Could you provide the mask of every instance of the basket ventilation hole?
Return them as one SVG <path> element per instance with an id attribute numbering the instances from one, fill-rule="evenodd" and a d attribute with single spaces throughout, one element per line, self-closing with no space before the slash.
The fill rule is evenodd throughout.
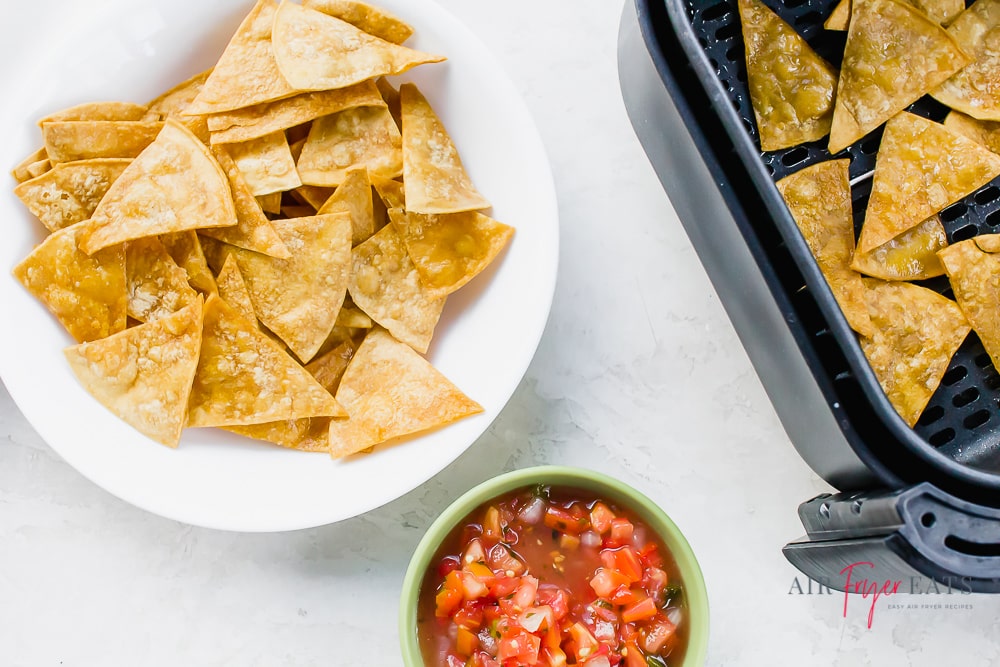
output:
<path id="1" fill-rule="evenodd" d="M 990 412 L 986 410 L 979 410 L 966 418 L 963 422 L 963 426 L 967 429 L 972 430 L 986 424 L 990 418 Z"/>
<path id="2" fill-rule="evenodd" d="M 731 10 L 729 6 L 725 2 L 721 2 L 706 9 L 702 12 L 701 16 L 704 21 L 713 21 L 721 18 L 729 14 Z"/>
<path id="3" fill-rule="evenodd" d="M 948 207 L 941 211 L 940 216 L 943 222 L 951 222 L 966 214 L 969 208 L 962 202 L 959 202 Z"/>
<path id="4" fill-rule="evenodd" d="M 980 391 L 975 387 L 971 387 L 956 395 L 952 400 L 953 405 L 957 408 L 959 408 L 969 404 L 979 399 L 980 397 Z"/>
<path id="5" fill-rule="evenodd" d="M 781 159 L 782 162 L 785 166 L 790 167 L 795 165 L 805 160 L 809 157 L 809 153 L 807 149 L 803 147 L 798 147 L 785 154 Z"/>
<path id="6" fill-rule="evenodd" d="M 963 366 L 958 366 L 948 370 L 942 379 L 942 384 L 946 386 L 950 386 L 955 384 L 969 375 L 967 369 Z"/>
<path id="7" fill-rule="evenodd" d="M 981 205 L 986 204 L 1000 198 L 1000 188 L 994 186 L 990 186 L 976 193 L 974 199 L 976 203 Z"/>
<path id="8" fill-rule="evenodd" d="M 947 428 L 932 435 L 929 439 L 930 444 L 935 447 L 940 447 L 952 441 L 955 437 L 956 433 L 954 429 L 950 428 Z"/>
<path id="9" fill-rule="evenodd" d="M 953 237 L 953 242 L 957 242 L 967 240 L 972 238 L 978 234 L 978 229 L 973 223 L 968 225 L 964 226 L 954 232 Z"/>
<path id="10" fill-rule="evenodd" d="M 928 512 L 928 513 L 923 514 L 920 520 L 922 525 L 925 527 L 931 527 L 935 524 L 936 520 L 936 516 L 932 513 Z"/>

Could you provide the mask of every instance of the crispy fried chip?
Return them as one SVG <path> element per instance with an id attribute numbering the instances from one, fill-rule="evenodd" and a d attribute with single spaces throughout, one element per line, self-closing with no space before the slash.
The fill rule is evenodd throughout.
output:
<path id="1" fill-rule="evenodd" d="M 242 317 L 221 298 L 212 295 L 205 304 L 205 318 L 201 350 L 190 399 L 188 422 L 189 426 L 226 426 L 252 424 L 320 416 L 344 416 L 344 411 L 334 397 L 276 343 Z"/>
<path id="2" fill-rule="evenodd" d="M 964 0 L 905 0 L 910 4 L 922 11 L 932 20 L 940 25 L 947 26 L 965 9 Z M 831 13 L 824 25 L 827 30 L 847 31 L 851 12 L 851 0 L 841 0 Z"/>
<path id="3" fill-rule="evenodd" d="M 346 88 L 305 93 L 276 101 L 212 115 L 208 117 L 208 126 L 212 133 L 212 143 L 233 143 L 246 141 L 303 124 L 320 117 L 358 106 L 377 105 L 381 103 L 381 97 L 373 82 L 366 81 Z"/>
<path id="4" fill-rule="evenodd" d="M 359 309 L 348 295 L 345 300 L 337 317 L 336 326 L 352 329 L 369 329 L 374 325 L 369 316 Z"/>
<path id="5" fill-rule="evenodd" d="M 341 88 L 383 75 L 402 73 L 417 65 L 443 61 L 443 57 L 420 52 L 379 39 L 360 30 L 349 23 L 320 12 L 283 0 L 275 15 L 272 36 L 273 53 L 281 74 L 294 87 L 301 90 L 321 90 Z"/>
<path id="6" fill-rule="evenodd" d="M 944 104 L 982 120 L 1000 120 L 1000 0 L 977 0 L 969 9 L 962 13 L 948 29 L 949 33 L 966 52 L 974 58 L 973 62 L 955 74 L 930 94 Z"/>
<path id="7" fill-rule="evenodd" d="M 995 252 L 1000 236 L 995 234 L 976 238 L 953 244 L 939 253 L 957 302 L 969 323 L 978 335 L 995 366 L 1000 368 L 1000 255 Z"/>
<path id="8" fill-rule="evenodd" d="M 277 192 L 266 195 L 256 196 L 255 198 L 264 212 L 274 214 L 279 214 L 281 206 L 282 194 L 281 192 Z"/>
<path id="9" fill-rule="evenodd" d="M 869 276 L 892 281 L 901 281 L 924 280 L 944 274 L 944 269 L 937 255 L 938 251 L 948 245 L 946 232 L 939 217 L 935 215 L 868 253 L 855 252 L 850 267 L 854 270 Z"/>
<path id="10" fill-rule="evenodd" d="M 989 253 L 1000 253 L 1000 234 L 988 234 L 975 237 L 974 239 L 978 248 L 984 252 Z"/>
<path id="11" fill-rule="evenodd" d="M 512 238 L 514 229 L 475 211 L 443 215 L 428 215 L 391 209 L 389 216 L 419 274 L 422 283 L 434 296 L 445 296 L 462 287 L 489 265 Z"/>
<path id="12" fill-rule="evenodd" d="M 851 12 L 851 0 L 840 0 L 824 23 L 824 28 L 833 31 L 846 31 L 849 25 Z"/>
<path id="13" fill-rule="evenodd" d="M 45 123 L 42 127 L 42 133 L 49 160 L 54 164 L 61 162 L 99 158 L 134 158 L 153 142 L 164 125 L 160 122 L 136 121 L 62 121 Z"/>
<path id="14" fill-rule="evenodd" d="M 854 330 L 866 336 L 873 335 L 872 324 L 868 315 L 861 276 L 849 267 L 854 249 L 854 230 L 848 169 L 849 159 L 826 161 L 809 167 L 778 181 L 777 186 L 829 285 L 848 322 Z"/>
<path id="15" fill-rule="evenodd" d="M 318 211 L 322 206 L 334 193 L 334 188 L 304 185 L 289 192 L 295 199 L 304 205 L 311 206 L 314 210 Z"/>
<path id="16" fill-rule="evenodd" d="M 188 128 L 203 143 L 208 144 L 210 140 L 210 134 L 208 124 L 208 117 L 204 115 L 190 115 L 186 113 L 191 104 L 200 92 L 212 71 L 211 68 L 182 82 L 150 102 L 146 120 L 165 120 L 169 118 L 173 118 Z"/>
<path id="17" fill-rule="evenodd" d="M 132 160 L 126 159 L 105 158 L 57 164 L 54 168 L 35 178 L 22 182 L 13 190 L 27 207 L 49 231 L 55 231 L 90 218 L 100 201 Z"/>
<path id="18" fill-rule="evenodd" d="M 246 142 L 226 145 L 227 150 L 243 175 L 252 193 L 259 196 L 292 189 L 302 184 L 285 136 L 281 130 Z"/>
<path id="19" fill-rule="evenodd" d="M 65 350 L 66 357 L 80 384 L 97 400 L 118 417 L 148 437 L 170 447 L 177 447 L 186 419 L 188 399 L 197 365 L 202 335 L 202 306 L 200 301 L 168 317 L 134 327 L 98 341 L 83 343 Z"/>
<path id="20" fill-rule="evenodd" d="M 405 196 L 403 183 L 395 180 L 380 178 L 372 178 L 372 183 L 377 193 L 387 209 L 398 208 L 405 209 Z"/>
<path id="21" fill-rule="evenodd" d="M 402 128 L 400 95 L 398 89 L 394 88 L 385 77 L 379 77 L 375 83 L 378 90 L 398 127 Z"/>
<path id="22" fill-rule="evenodd" d="M 12 175 L 19 184 L 39 175 L 31 172 L 30 168 L 34 165 L 41 162 L 48 162 L 48 158 L 46 150 L 43 146 L 22 160 L 11 172 Z"/>
<path id="23" fill-rule="evenodd" d="M 319 209 L 318 213 L 323 214 L 339 212 L 350 213 L 352 226 L 352 245 L 357 245 L 366 240 L 374 233 L 374 221 L 372 189 L 365 169 L 347 170 L 344 181 Z"/>
<path id="24" fill-rule="evenodd" d="M 337 186 L 343 182 L 349 168 L 366 168 L 372 177 L 394 178 L 403 172 L 402 138 L 386 107 L 381 105 L 353 108 L 315 120 L 297 162 L 297 168 L 304 183 L 320 186 Z"/>
<path id="25" fill-rule="evenodd" d="M 178 266 L 186 272 L 189 284 L 206 297 L 218 291 L 214 277 L 209 268 L 198 237 L 194 229 L 182 232 L 161 235 L 159 239 L 170 256 Z"/>
<path id="26" fill-rule="evenodd" d="M 903 111 L 888 122 L 878 152 L 871 193 L 864 224 L 858 243 L 860 252 L 868 253 L 906 231 L 1000 175 L 1000 157 L 968 138 L 953 133 L 940 124 Z"/>
<path id="27" fill-rule="evenodd" d="M 349 278 L 348 290 L 355 304 L 374 320 L 386 328 L 398 339 L 422 353 L 426 352 L 443 309 L 445 298 L 435 296 L 421 283 L 417 269 L 408 255 L 404 243 L 391 224 L 352 250 L 353 269 Z"/>
<path id="28" fill-rule="evenodd" d="M 748 84 L 763 151 L 773 151 L 820 139 L 829 132 L 832 120 L 834 90 L 837 83 L 837 71 L 820 57 L 794 29 L 758 0 L 738 0 L 746 53 Z"/>
<path id="29" fill-rule="evenodd" d="M 141 322 L 147 322 L 162 318 L 196 303 L 199 299 L 197 292 L 189 285 L 187 273 L 175 263 L 161 242 L 155 237 L 146 237 L 129 241 L 126 245 L 127 312 L 129 316 Z"/>
<path id="30" fill-rule="evenodd" d="M 330 425 L 330 453 L 335 458 L 346 456 L 391 439 L 446 425 L 482 411 L 482 407 L 464 394 L 429 363 L 408 346 L 398 341 L 383 329 L 376 329 L 369 333 L 349 364 L 337 391 L 338 399 L 351 415 L 348 420 L 333 420 Z"/>
<path id="31" fill-rule="evenodd" d="M 40 127 L 49 122 L 84 121 L 136 121 L 143 120 L 147 112 L 147 107 L 138 104 L 127 102 L 93 102 L 78 105 L 62 110 L 41 118 L 37 123 Z"/>
<path id="32" fill-rule="evenodd" d="M 947 32 L 920 11 L 900 0 L 855 0 L 837 92 L 829 145 L 830 154 L 837 153 L 870 132 L 915 101 L 938 86 L 971 61 Z"/>
<path id="33" fill-rule="evenodd" d="M 296 205 L 291 205 L 287 206 L 282 206 L 281 211 L 282 218 L 290 218 L 309 217 L 315 215 L 316 211 L 313 207 L 306 205 L 294 206 Z"/>
<path id="34" fill-rule="evenodd" d="M 136 238 L 196 228 L 228 226 L 236 224 L 236 214 L 227 177 L 206 147 L 187 129 L 170 118 L 154 142 L 128 166 L 101 201 L 80 237 L 80 247 L 89 254 L 105 247 Z"/>
<path id="35" fill-rule="evenodd" d="M 354 0 L 303 0 L 303 6 L 329 15 L 340 19 L 371 35 L 395 44 L 403 44 L 413 33 L 413 29 L 399 18 L 379 8 Z"/>
<path id="36" fill-rule="evenodd" d="M 123 246 L 112 247 L 89 256 L 78 250 L 76 238 L 82 227 L 78 224 L 53 233 L 31 252 L 13 271 L 15 277 L 48 308 L 78 342 L 100 339 L 126 329 L 126 296 L 125 255 Z"/>
<path id="37" fill-rule="evenodd" d="M 403 130 L 403 170 L 407 210 L 422 213 L 449 213 L 489 208 L 491 204 L 476 190 L 463 165 L 455 145 L 426 99 L 413 84 L 403 84 L 400 89 Z"/>
<path id="38" fill-rule="evenodd" d="M 43 174 L 50 170 L 52 166 L 51 162 L 46 157 L 46 159 L 38 161 L 27 166 L 25 170 L 30 178 L 34 178 Z"/>
<path id="39" fill-rule="evenodd" d="M 236 312 L 250 322 L 255 322 L 257 318 L 253 308 L 252 300 L 241 272 L 235 258 L 230 254 L 226 254 L 225 260 L 217 278 L 218 292 L 221 298 L 225 300 Z"/>
<path id="40" fill-rule="evenodd" d="M 870 338 L 861 338 L 861 346 L 889 400 L 906 423 L 911 427 L 916 423 L 946 371 L 952 357 L 966 337 L 971 328 L 956 303 L 930 290 L 909 283 L 889 282 L 865 279 L 867 304 L 876 333 Z"/>
<path id="41" fill-rule="evenodd" d="M 951 111 L 945 119 L 944 126 L 951 131 L 980 143 L 995 153 L 1000 153 L 1000 121 L 980 121 L 959 112 Z"/>

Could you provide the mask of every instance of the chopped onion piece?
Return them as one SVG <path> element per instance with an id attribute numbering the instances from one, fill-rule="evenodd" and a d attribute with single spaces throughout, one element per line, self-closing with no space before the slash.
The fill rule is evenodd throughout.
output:
<path id="1" fill-rule="evenodd" d="M 584 662 L 584 667 L 611 667 L 609 659 L 606 655 L 600 655 L 592 658 L 585 663 Z"/>
<path id="2" fill-rule="evenodd" d="M 527 524 L 532 525 L 536 525 L 544 519 L 545 503 L 541 497 L 536 497 L 520 511 L 519 518 Z"/>
<path id="3" fill-rule="evenodd" d="M 588 530 L 580 535 L 581 546 L 593 548 L 600 547 L 602 544 L 602 537 L 592 530 Z"/>
<path id="4" fill-rule="evenodd" d="M 682 621 L 683 614 L 680 608 L 672 607 L 667 610 L 666 615 L 668 620 L 675 626 L 679 626 Z"/>

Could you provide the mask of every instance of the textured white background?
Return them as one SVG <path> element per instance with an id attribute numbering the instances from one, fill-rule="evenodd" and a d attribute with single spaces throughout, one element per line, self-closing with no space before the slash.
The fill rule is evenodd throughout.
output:
<path id="1" fill-rule="evenodd" d="M 872 630 L 865 629 L 865 604 L 854 599 L 845 620 L 840 596 L 788 595 L 797 573 L 781 558 L 779 547 L 800 535 L 795 506 L 826 488 L 796 456 L 632 131 L 619 96 L 616 68 L 618 0 L 439 0 L 483 39 L 510 74 L 536 118 L 552 162 L 561 208 L 561 269 L 552 315 L 535 361 L 509 406 L 487 434 L 460 459 L 426 485 L 369 515 L 320 529 L 283 534 L 245 535 L 194 529 L 134 509 L 93 486 L 59 460 L 27 425 L 4 392 L 0 400 L 0 665 L 248 665 L 398 665 L 396 619 L 398 590 L 410 553 L 433 518 L 461 492 L 501 471 L 542 463 L 574 464 L 600 469 L 622 478 L 654 497 L 685 531 L 704 567 L 712 605 L 711 665 L 993 665 L 1000 661 L 994 630 L 1000 599 L 982 596 L 898 598 L 879 603 Z M 45 33 L 21 20 L 59 9 L 57 0 L 45 0 L 17 7 L 18 21 L 5 20 L 0 37 L 19 32 Z M 973 610 L 889 610 L 889 603 L 971 603 Z M 3 68 L 27 58 L 0 40 Z"/>

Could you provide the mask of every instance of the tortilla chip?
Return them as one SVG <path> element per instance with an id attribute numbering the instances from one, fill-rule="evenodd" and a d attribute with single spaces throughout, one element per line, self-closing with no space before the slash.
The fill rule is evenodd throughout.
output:
<path id="1" fill-rule="evenodd" d="M 401 108 L 401 104 L 399 91 L 391 85 L 385 77 L 379 77 L 375 83 L 378 90 L 398 127 L 402 130 Z"/>
<path id="2" fill-rule="evenodd" d="M 425 98 L 413 84 L 404 84 L 400 87 L 401 109 L 403 128 L 403 170 L 407 210 L 422 213 L 449 213 L 490 208 L 491 204 L 475 188 L 463 165 L 456 147 L 439 119 Z"/>
<path id="3" fill-rule="evenodd" d="M 948 29 L 948 33 L 952 36 L 965 52 L 973 57 L 973 62 L 955 74 L 931 93 L 934 98 L 952 108 L 968 114 L 978 119 L 1000 121 L 1000 0 L 977 0 L 969 9 L 963 12 Z"/>
<path id="4" fill-rule="evenodd" d="M 373 323 L 370 317 L 358 308 L 348 295 L 338 314 L 336 322 L 336 326 L 353 329 L 372 329 Z"/>
<path id="5" fill-rule="evenodd" d="M 47 159 L 30 164 L 25 168 L 30 178 L 34 178 L 48 172 L 52 167 L 51 162 Z"/>
<path id="6" fill-rule="evenodd" d="M 956 303 L 928 289 L 913 284 L 865 279 L 866 296 L 875 332 L 873 337 L 860 339 L 861 346 L 889 400 L 906 423 L 911 427 L 916 423 L 947 370 L 951 359 L 966 337 L 971 328 Z"/>
<path id="7" fill-rule="evenodd" d="M 315 120 L 297 162 L 297 168 L 304 183 L 320 186 L 336 186 L 342 184 L 350 168 L 367 168 L 370 175 L 386 178 L 398 177 L 403 172 L 402 138 L 385 105 L 353 108 Z"/>
<path id="8" fill-rule="evenodd" d="M 1000 153 L 1000 122 L 994 121 L 980 121 L 959 112 L 953 111 L 948 114 L 943 123 L 946 128 L 955 133 L 973 140 L 985 146 L 994 153 Z"/>
<path id="9" fill-rule="evenodd" d="M 284 133 L 279 131 L 249 141 L 235 144 L 226 144 L 226 148 L 242 174 L 252 193 L 257 196 L 290 190 L 302 184 L 300 179 Z"/>
<path id="10" fill-rule="evenodd" d="M 947 274 L 958 305 L 982 342 L 995 367 L 1000 368 L 1000 255 L 994 251 L 1000 240 L 1000 235 L 995 234 L 988 237 L 978 237 L 957 243 L 941 251 L 939 255 Z M 982 245 L 994 250 L 985 250 Z"/>
<path id="11" fill-rule="evenodd" d="M 351 415 L 348 420 L 333 420 L 330 425 L 330 453 L 335 458 L 346 456 L 391 439 L 450 424 L 460 419 L 483 411 L 482 407 L 464 394 L 428 362 L 406 345 L 396 340 L 384 329 L 376 329 L 369 333 L 349 364 L 337 391 L 338 399 Z"/>
<path id="12" fill-rule="evenodd" d="M 405 209 L 405 196 L 403 183 L 395 180 L 380 178 L 373 178 L 372 181 L 373 186 L 387 209 L 391 209 L 396 208 Z"/>
<path id="13" fill-rule="evenodd" d="M 13 274 L 31 293 L 43 303 L 78 342 L 96 340 L 124 330 L 126 326 L 126 296 L 125 255 L 123 246 L 116 246 L 88 256 L 77 248 L 77 236 L 83 226 L 79 224 L 52 233 L 32 253 L 14 268 Z"/>
<path id="14" fill-rule="evenodd" d="M 511 239 L 515 229 L 474 211 L 444 215 L 426 215 L 391 208 L 389 216 L 419 274 L 422 283 L 432 295 L 443 297 L 461 288 L 490 264 Z"/>
<path id="15" fill-rule="evenodd" d="M 413 29 L 399 18 L 379 8 L 354 0 L 303 0 L 303 6 L 340 19 L 375 37 L 396 44 L 403 44 L 413 33 Z"/>
<path id="16" fill-rule="evenodd" d="M 291 218 L 310 217 L 316 214 L 315 208 L 307 205 L 299 206 L 290 205 L 288 206 L 282 206 L 281 212 L 282 218 L 290 219 Z"/>
<path id="17" fill-rule="evenodd" d="M 45 123 L 42 127 L 42 133 L 49 160 L 54 164 L 61 162 L 99 158 L 134 158 L 153 142 L 163 127 L 162 122 L 132 121 L 68 121 Z"/>
<path id="18" fill-rule="evenodd" d="M 830 287 L 848 322 L 854 330 L 866 336 L 873 335 L 872 324 L 868 315 L 861 276 L 849 267 L 854 250 L 854 230 L 848 169 L 850 161 L 843 159 L 824 162 L 808 167 L 777 182 L 777 186 Z"/>
<path id="19" fill-rule="evenodd" d="M 374 218 L 372 196 L 372 190 L 366 169 L 348 170 L 344 181 L 319 209 L 320 214 L 343 212 L 350 214 L 352 226 L 352 245 L 357 245 L 366 240 L 374 233 Z"/>
<path id="20" fill-rule="evenodd" d="M 161 242 L 155 237 L 147 237 L 129 241 L 126 245 L 127 314 L 140 322 L 147 322 L 162 318 L 185 308 L 199 301 L 198 293 L 189 285 L 187 273 L 175 263 Z"/>
<path id="21" fill-rule="evenodd" d="M 186 112 L 201 90 L 213 69 L 209 69 L 190 78 L 164 93 L 150 102 L 146 120 L 165 120 L 169 118 L 173 118 L 188 128 L 203 143 L 208 144 L 210 140 L 210 134 L 208 124 L 208 117 L 204 115 L 191 115 Z"/>
<path id="22" fill-rule="evenodd" d="M 426 352 L 443 309 L 445 298 L 435 296 L 421 283 L 417 269 L 407 254 L 405 245 L 391 224 L 352 250 L 353 267 L 348 284 L 348 290 L 355 304 L 374 320 L 386 328 L 398 339 L 422 353 Z"/>
<path id="23" fill-rule="evenodd" d="M 738 0 L 746 54 L 748 83 L 762 150 L 773 151 L 820 139 L 829 133 L 832 120 L 833 98 L 837 80 L 837 71 L 821 58 L 794 29 L 758 0 Z"/>
<path id="24" fill-rule="evenodd" d="M 162 235 L 158 238 L 170 256 L 177 265 L 186 272 L 189 284 L 206 297 L 218 291 L 215 280 L 207 264 L 198 236 L 193 229 L 188 231 Z"/>
<path id="25" fill-rule="evenodd" d="M 381 97 L 373 82 L 367 81 L 346 88 L 306 93 L 276 101 L 212 115 L 208 117 L 208 126 L 212 133 L 212 143 L 233 143 L 246 141 L 279 131 L 298 126 L 314 119 L 350 108 L 381 104 Z"/>
<path id="26" fill-rule="evenodd" d="M 200 91 L 186 111 L 191 114 L 207 114 L 224 112 L 289 97 L 299 92 L 286 81 L 278 69 L 271 44 L 271 31 L 277 5 L 273 0 L 259 0 L 240 25 Z"/>
<path id="27" fill-rule="evenodd" d="M 310 206 L 314 211 L 318 211 L 323 205 L 334 193 L 334 188 L 328 188 L 316 186 L 303 185 L 290 192 L 291 196 L 304 205 Z"/>
<path id="28" fill-rule="evenodd" d="M 277 192 L 266 195 L 256 196 L 255 198 L 264 212 L 274 214 L 279 214 L 281 205 L 282 196 L 282 192 Z"/>
<path id="29" fill-rule="evenodd" d="M 851 0 L 840 0 L 829 16 L 823 24 L 825 29 L 833 31 L 845 31 L 848 29 L 851 12 Z"/>
<path id="30" fill-rule="evenodd" d="M 55 231 L 90 218 L 114 181 L 121 175 L 132 160 L 108 158 L 78 161 L 58 164 L 52 169 L 37 177 L 23 182 L 14 188 L 14 192 L 49 231 Z"/>
<path id="31" fill-rule="evenodd" d="M 43 146 L 22 160 L 11 172 L 12 175 L 19 184 L 41 174 L 34 175 L 29 171 L 29 167 L 40 162 L 48 162 L 48 158 L 46 150 Z"/>
<path id="32" fill-rule="evenodd" d="M 143 120 L 147 112 L 147 107 L 138 104 L 127 102 L 94 102 L 77 105 L 43 117 L 37 122 L 40 127 L 50 122 L 85 121 L 136 121 Z"/>
<path id="33" fill-rule="evenodd" d="M 330 393 L 273 341 L 242 317 L 221 298 L 212 295 L 205 304 L 205 319 L 200 356 L 189 403 L 188 425 L 193 426 L 226 426 L 252 424 L 319 416 L 344 416 L 343 409 Z"/>
<path id="34" fill-rule="evenodd" d="M 254 322 L 257 320 L 250 295 L 243 277 L 236 260 L 231 254 L 227 254 L 222 267 L 217 277 L 218 293 L 236 312 L 250 322 Z"/>
<path id="35" fill-rule="evenodd" d="M 862 253 L 868 253 L 901 234 L 1000 175 L 1000 157 L 970 139 L 953 133 L 940 124 L 903 111 L 887 123 L 878 153 L 870 198 L 858 246 Z"/>
<path id="36" fill-rule="evenodd" d="M 933 90 L 968 63 L 970 59 L 948 33 L 924 14 L 902 0 L 855 0 L 837 91 L 829 148 L 831 154 L 837 153 L 875 129 L 925 94 Z"/>
<path id="37" fill-rule="evenodd" d="M 99 341 L 89 342 L 64 350 L 71 368 L 83 387 L 96 399 L 118 417 L 151 439 L 170 447 L 177 447 L 186 419 L 188 400 L 197 365 L 202 335 L 202 306 L 200 301 L 168 317 L 131 328 Z"/>
<path id="38" fill-rule="evenodd" d="M 275 15 L 272 36 L 272 45 L 275 59 L 282 75 L 294 87 L 301 90 L 321 90 L 341 88 L 383 75 L 400 74 L 417 65 L 444 61 L 444 57 L 420 52 L 376 38 L 341 20 L 317 11 L 283 0 Z"/>
<path id="39" fill-rule="evenodd" d="M 854 270 L 869 276 L 891 281 L 903 281 L 924 280 L 944 274 L 944 269 L 936 253 L 948 245 L 947 236 L 939 217 L 935 215 L 913 228 L 868 253 L 855 252 L 850 267 Z"/>
<path id="40" fill-rule="evenodd" d="M 236 215 L 227 178 L 206 147 L 186 128 L 170 118 L 154 142 L 128 166 L 101 201 L 80 237 L 80 248 L 90 254 L 102 248 L 136 238 L 199 228 L 230 226 L 236 224 Z"/>
<path id="41" fill-rule="evenodd" d="M 949 25 L 965 8 L 964 0 L 905 0 L 910 4 L 922 11 L 933 21 L 943 26 Z M 824 26 L 827 30 L 844 31 L 848 29 L 851 11 L 851 0 L 841 0 L 831 13 Z"/>

